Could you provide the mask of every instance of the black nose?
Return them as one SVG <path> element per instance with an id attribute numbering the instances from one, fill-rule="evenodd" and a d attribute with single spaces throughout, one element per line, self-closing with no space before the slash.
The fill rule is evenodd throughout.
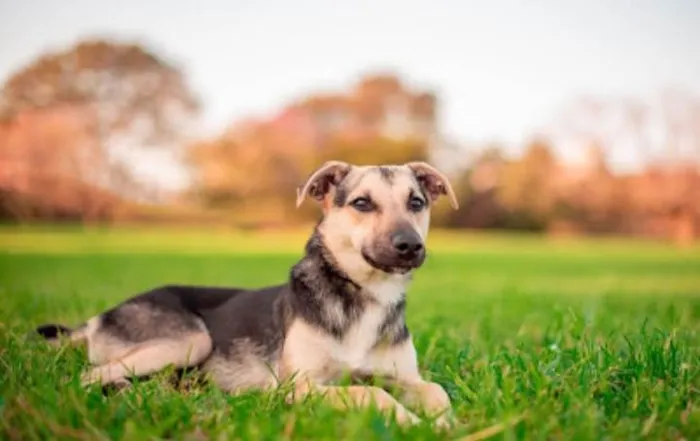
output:
<path id="1" fill-rule="evenodd" d="M 414 232 L 410 232 L 400 231 L 402 232 L 397 232 L 392 235 L 392 245 L 401 257 L 405 257 L 412 258 L 422 251 L 423 247 L 422 239 Z"/>

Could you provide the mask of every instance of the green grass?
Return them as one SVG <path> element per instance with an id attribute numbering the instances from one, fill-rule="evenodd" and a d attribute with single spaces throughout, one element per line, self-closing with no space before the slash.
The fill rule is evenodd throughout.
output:
<path id="1" fill-rule="evenodd" d="M 32 440 L 45 439 L 325 439 L 330 440 L 455 439 L 491 429 L 493 439 L 581 440 L 628 439 L 700 439 L 700 249 L 679 250 L 661 244 L 610 240 L 551 240 L 522 236 L 437 233 L 428 240 L 431 255 L 409 291 L 408 318 L 424 374 L 446 387 L 461 425 L 451 433 L 433 434 L 427 425 L 404 430 L 394 424 L 387 426 L 374 410 L 343 413 L 316 401 L 293 407 L 286 405 L 281 394 L 252 392 L 239 397 L 228 396 L 205 384 L 187 388 L 170 384 L 163 375 L 116 394 L 103 395 L 99 389 L 80 389 L 77 378 L 86 364 L 82 350 L 55 350 L 25 335 L 42 322 L 77 323 L 136 292 L 167 283 L 258 286 L 283 280 L 303 246 L 304 232 L 259 234 L 218 231 L 120 229 L 83 231 L 73 228 L 1 228 L 0 236 L 0 439 Z"/>

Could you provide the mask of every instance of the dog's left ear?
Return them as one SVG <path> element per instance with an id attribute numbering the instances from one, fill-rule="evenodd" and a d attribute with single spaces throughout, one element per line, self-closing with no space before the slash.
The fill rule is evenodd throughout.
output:
<path id="1" fill-rule="evenodd" d="M 352 166 L 350 164 L 340 161 L 327 161 L 309 177 L 304 185 L 297 188 L 297 197 L 296 204 L 297 208 L 302 204 L 307 195 L 319 201 L 323 200 L 325 196 L 330 190 L 331 186 L 337 186 L 347 175 L 350 171 Z"/>
<path id="2" fill-rule="evenodd" d="M 449 181 L 445 175 L 430 165 L 424 162 L 411 162 L 406 164 L 414 173 L 419 183 L 429 195 L 432 200 L 436 200 L 442 195 L 447 195 L 449 199 L 450 204 L 455 210 L 459 208 L 457 198 Z"/>

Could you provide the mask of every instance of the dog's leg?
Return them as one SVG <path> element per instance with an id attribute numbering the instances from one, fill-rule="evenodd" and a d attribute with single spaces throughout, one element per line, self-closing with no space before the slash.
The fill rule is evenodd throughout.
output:
<path id="1" fill-rule="evenodd" d="M 414 414 L 407 409 L 386 391 L 378 387 L 353 385 L 345 387 L 313 384 L 307 381 L 300 381 L 297 385 L 293 393 L 294 397 L 294 401 L 299 401 L 308 395 L 314 393 L 320 393 L 324 398 L 325 402 L 338 409 L 347 410 L 352 407 L 358 407 L 365 408 L 374 405 L 379 410 L 387 416 L 394 416 L 399 424 L 404 425 L 420 424 L 420 419 Z"/>
<path id="2" fill-rule="evenodd" d="M 442 386 L 436 383 L 427 381 L 419 377 L 409 380 L 397 380 L 394 384 L 400 391 L 400 398 L 403 403 L 412 408 L 419 408 L 432 418 L 436 418 L 435 422 L 438 426 L 447 427 L 452 426 L 451 403 L 448 395 Z"/>
<path id="3" fill-rule="evenodd" d="M 212 347 L 211 339 L 206 332 L 187 335 L 179 339 L 159 339 L 138 344 L 120 355 L 115 359 L 107 363 L 89 370 L 81 378 L 81 383 L 85 386 L 95 383 L 100 383 L 104 385 L 112 383 L 123 383 L 127 376 L 142 376 L 156 372 L 170 365 L 180 368 L 189 367 L 199 364 L 211 353 Z"/>
<path id="4" fill-rule="evenodd" d="M 348 387 L 330 386 L 329 384 L 341 374 L 329 359 L 327 349 L 327 336 L 299 320 L 290 327 L 286 337 L 285 344 L 278 369 L 278 376 L 283 383 L 289 380 L 295 385 L 287 398 L 288 402 L 297 402 L 303 400 L 306 396 L 319 394 L 323 396 L 325 402 L 338 409 L 346 410 L 350 407 L 365 407 L 374 404 L 382 413 L 387 414 L 393 413 L 398 423 L 403 424 L 414 424 L 421 421 L 418 417 L 407 409 L 386 391 L 377 387 L 353 385 Z"/>
<path id="5" fill-rule="evenodd" d="M 420 374 L 418 367 L 416 351 L 413 342 L 409 339 L 399 345 L 379 350 L 373 354 L 372 359 L 373 369 L 370 375 L 384 379 L 391 386 L 397 388 L 400 395 L 400 401 L 412 408 L 420 408 L 429 418 L 435 418 L 435 424 L 441 427 L 450 427 L 453 422 L 450 399 L 443 387 L 436 383 L 424 380 Z"/>

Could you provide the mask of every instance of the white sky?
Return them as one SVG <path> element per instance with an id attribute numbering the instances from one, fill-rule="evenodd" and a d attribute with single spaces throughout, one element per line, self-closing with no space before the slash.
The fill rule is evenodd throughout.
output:
<path id="1" fill-rule="evenodd" d="M 555 117 L 557 110 L 578 94 L 650 96 L 665 87 L 681 87 L 700 93 L 700 1 L 687 0 L 511 1 L 423 0 L 357 0 L 339 3 L 319 0 L 202 0 L 192 1 L 0 0 L 0 81 L 47 49 L 61 48 L 85 36 L 114 36 L 139 39 L 176 59 L 188 72 L 193 88 L 203 97 L 205 126 L 216 130 L 239 118 L 275 111 L 292 99 L 313 91 L 345 88 L 363 72 L 392 68 L 415 84 L 435 89 L 441 97 L 444 133 L 464 141 L 498 140 L 516 144 Z"/>

